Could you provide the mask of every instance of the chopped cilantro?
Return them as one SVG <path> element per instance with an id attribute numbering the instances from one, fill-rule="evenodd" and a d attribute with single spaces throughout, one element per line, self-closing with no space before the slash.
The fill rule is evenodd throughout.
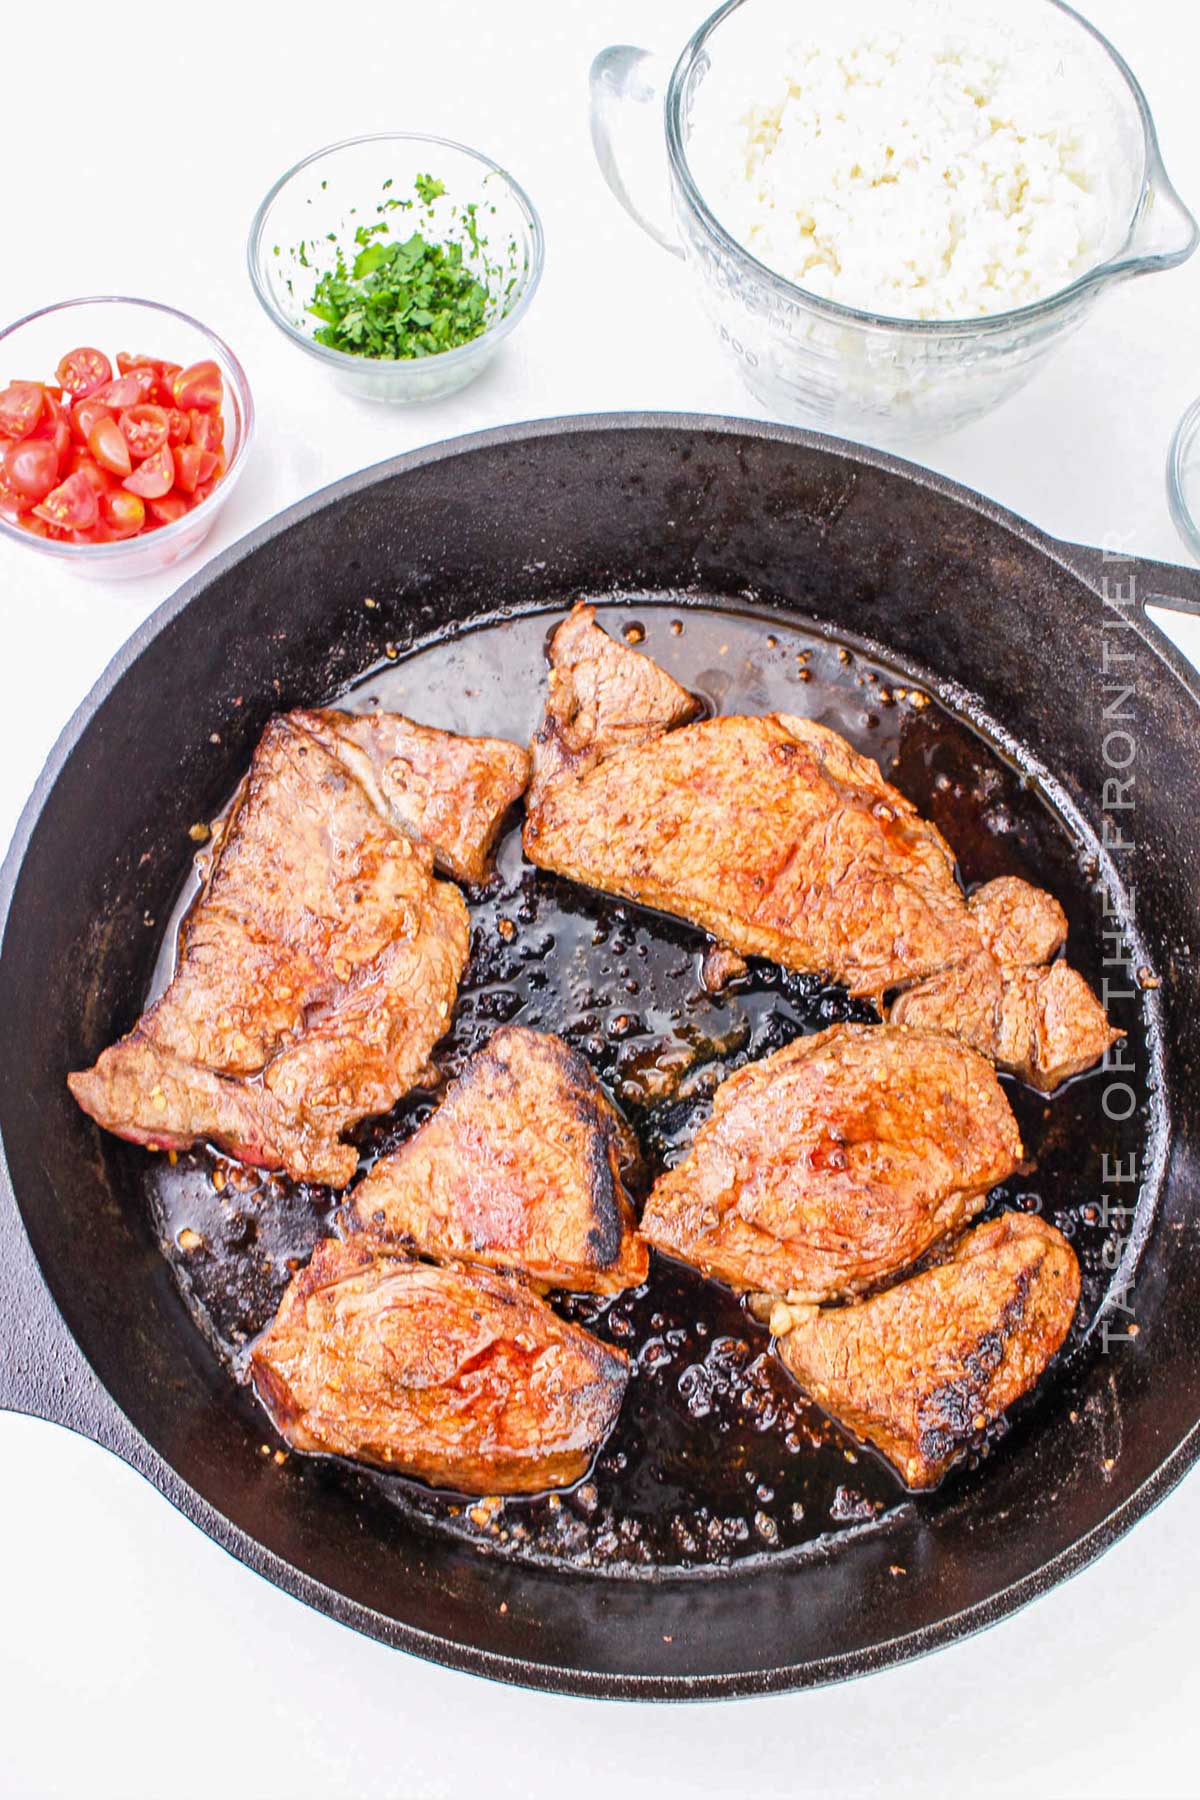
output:
<path id="1" fill-rule="evenodd" d="M 427 357 L 462 345 L 481 335 L 490 321 L 491 299 L 488 288 L 464 261 L 464 245 L 457 241 L 431 242 L 418 230 L 402 240 L 392 238 L 386 218 L 355 226 L 352 250 L 337 244 L 334 266 L 319 277 L 306 310 L 321 322 L 314 332 L 315 341 L 350 354 L 393 360 Z M 465 208 L 471 258 L 485 275 L 492 275 L 475 222 L 475 204 Z M 421 203 L 428 207 L 445 193 L 444 183 L 427 174 L 417 176 L 413 187 Z M 374 210 L 411 206 L 412 202 L 389 199 Z M 302 267 L 310 267 L 303 243 L 296 254 Z"/>

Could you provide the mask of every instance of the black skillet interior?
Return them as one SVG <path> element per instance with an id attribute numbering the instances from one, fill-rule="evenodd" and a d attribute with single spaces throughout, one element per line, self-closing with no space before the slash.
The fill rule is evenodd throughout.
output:
<path id="1" fill-rule="evenodd" d="M 919 472 L 782 429 L 620 417 L 489 434 L 352 478 L 253 535 L 197 578 L 133 646 L 87 708 L 34 804 L 13 885 L 0 969 L 0 1015 L 11 1023 L 0 1058 L 0 1123 L 11 1180 L 36 1257 L 69 1329 L 124 1418 L 92 1387 L 74 1421 L 122 1449 L 200 1523 L 264 1573 L 361 1629 L 442 1660 L 533 1684 L 596 1693 L 704 1695 L 794 1685 L 877 1666 L 998 1616 L 1097 1550 L 1191 1460 L 1200 1393 L 1192 1206 L 1196 1170 L 1198 854 L 1183 795 L 1197 792 L 1197 695 L 1163 658 L 1136 611 L 1108 606 L 1028 529 Z M 312 1466 L 297 1474 L 260 1455 L 264 1431 L 196 1331 L 170 1278 L 144 1198 L 144 1157 L 98 1136 L 70 1104 L 61 1078 L 132 1021 L 192 849 L 188 828 L 220 807 L 272 710 L 328 698 L 395 652 L 486 618 L 550 607 L 581 593 L 671 595 L 686 632 L 689 601 L 780 611 L 809 629 L 877 643 L 960 710 L 977 703 L 1059 780 L 1051 797 L 1082 833 L 1103 828 L 1105 787 L 1126 747 L 1111 737 L 1116 676 L 1134 750 L 1134 813 L 1108 811 L 1133 844 L 1109 857 L 1126 895 L 1135 891 L 1142 961 L 1163 984 L 1139 995 L 1138 1108 L 1174 1116 L 1161 1171 L 1141 1147 L 1142 1222 L 1155 1210 L 1130 1297 L 1138 1334 L 1104 1352 L 1096 1337 L 983 1470 L 801 1556 L 774 1555 L 682 1580 L 620 1580 L 509 1561 L 418 1527 L 373 1484 Z M 33 1323 L 40 1307 L 33 1275 L 6 1310 Z M 1102 913 L 1076 958 L 1100 975 Z M 1140 1190 L 1099 1180 L 1096 1202 L 1119 1206 Z M 31 1406 L 13 1364 L 6 1398 Z"/>

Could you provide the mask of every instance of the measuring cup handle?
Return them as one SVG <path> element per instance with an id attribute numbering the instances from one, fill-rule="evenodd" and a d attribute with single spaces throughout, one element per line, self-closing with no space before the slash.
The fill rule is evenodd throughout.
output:
<path id="1" fill-rule="evenodd" d="M 669 202 L 664 192 L 661 207 L 662 224 L 657 221 L 633 199 L 625 174 L 638 159 L 634 144 L 638 111 L 651 106 L 661 116 L 665 65 L 654 53 L 629 45 L 613 45 L 597 54 L 590 69 L 590 130 L 599 168 L 613 194 L 630 216 L 662 247 L 681 259 L 685 253 L 669 221 Z M 660 171 L 665 178 L 665 157 Z M 650 171 L 643 171 L 648 184 Z"/>

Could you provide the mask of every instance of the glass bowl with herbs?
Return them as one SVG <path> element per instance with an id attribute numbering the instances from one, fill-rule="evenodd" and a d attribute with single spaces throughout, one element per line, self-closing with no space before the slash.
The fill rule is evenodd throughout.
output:
<path id="1" fill-rule="evenodd" d="M 307 156 L 276 183 L 257 210 L 248 245 L 249 270 L 256 294 L 270 317 L 289 338 L 328 369 L 342 387 L 363 398 L 401 404 L 428 402 L 457 391 L 478 375 L 527 310 L 541 277 L 545 242 L 537 213 L 517 181 L 488 157 L 448 139 L 390 132 L 347 140 Z"/>

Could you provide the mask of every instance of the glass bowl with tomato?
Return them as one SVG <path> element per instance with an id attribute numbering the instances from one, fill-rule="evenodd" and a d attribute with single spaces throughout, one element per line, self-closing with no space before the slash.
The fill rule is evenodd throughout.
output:
<path id="1" fill-rule="evenodd" d="M 247 252 L 250 277 L 261 306 L 283 334 L 331 374 L 339 387 L 361 398 L 397 404 L 432 402 L 455 392 L 479 375 L 524 315 L 539 285 L 544 259 L 544 237 L 537 211 L 516 180 L 489 157 L 449 139 L 394 131 L 345 140 L 310 154 L 282 176 L 265 197 L 252 223 Z"/>
<path id="2" fill-rule="evenodd" d="M 89 577 L 118 578 L 156 573 L 188 556 L 206 537 L 240 477 L 254 428 L 254 404 L 242 366 L 223 340 L 189 315 L 159 302 L 114 296 L 71 300 L 38 310 L 0 331 L 0 534 Z"/>

